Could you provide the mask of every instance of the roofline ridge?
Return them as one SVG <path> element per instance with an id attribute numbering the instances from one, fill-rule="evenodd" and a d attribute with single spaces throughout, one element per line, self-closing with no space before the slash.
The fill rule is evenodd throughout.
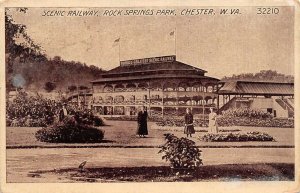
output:
<path id="1" fill-rule="evenodd" d="M 283 82 L 267 81 L 263 81 L 247 80 L 221 80 L 220 83 L 232 82 L 241 83 L 259 83 L 274 84 L 294 84 L 294 82 Z"/>
<path id="2" fill-rule="evenodd" d="M 122 66 L 120 65 L 105 72 L 104 74 L 112 74 L 114 73 L 109 73 L 112 71 L 119 68 L 124 68 L 125 66 L 125 68 L 129 66 L 133 66 L 150 65 L 154 65 L 166 63 L 176 63 L 188 66 L 188 67 L 192 69 L 185 69 L 188 70 L 196 70 L 201 71 L 205 73 L 207 73 L 207 71 L 202 69 L 185 63 L 177 60 L 173 61 L 170 61 L 166 62 L 168 61 L 154 63 L 150 63 L 142 64 L 134 65 Z M 145 70 L 142 71 L 152 71 L 154 70 L 150 70 L 145 69 Z M 183 69 L 178 69 L 181 70 L 185 70 Z M 168 69 L 164 69 L 162 70 L 166 70 Z M 134 71 L 137 72 L 139 71 Z M 125 72 L 128 73 L 130 72 Z"/>

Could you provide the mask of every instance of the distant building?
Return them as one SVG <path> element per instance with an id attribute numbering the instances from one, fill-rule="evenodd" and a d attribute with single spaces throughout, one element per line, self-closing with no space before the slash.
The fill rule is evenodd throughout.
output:
<path id="1" fill-rule="evenodd" d="M 218 92 L 220 101 L 220 107 L 219 111 L 221 112 L 230 108 L 235 108 L 246 107 L 254 109 L 260 109 L 266 112 L 272 113 L 274 117 L 286 118 L 290 117 L 294 117 L 294 84 L 292 83 L 261 82 L 245 81 L 228 81 L 222 82 L 221 80 L 220 84 L 220 88 Z"/>
<path id="2" fill-rule="evenodd" d="M 217 85 L 219 80 L 211 77 L 205 76 L 206 71 L 181 62 L 176 60 L 176 55 L 167 56 L 121 61 L 119 66 L 103 74 L 99 80 L 92 81 L 92 87 L 93 91 L 91 104 L 94 110 L 102 115 L 136 115 L 138 106 L 146 106 L 150 115 L 154 116 L 171 115 L 180 115 L 184 114 L 186 108 L 191 108 L 195 115 L 199 114 L 208 113 L 210 107 L 217 108 Z"/>

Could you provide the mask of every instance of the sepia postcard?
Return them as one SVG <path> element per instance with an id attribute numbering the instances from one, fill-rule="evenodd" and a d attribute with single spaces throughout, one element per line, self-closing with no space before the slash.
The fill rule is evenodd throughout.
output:
<path id="1" fill-rule="evenodd" d="M 282 0 L 252 1 L 144 1 L 24 1 L 0 0 L 1 26 L 0 50 L 1 58 L 1 101 L 1 138 L 0 191 L 4 193 L 26 192 L 126 192 L 130 193 L 151 192 L 273 192 L 300 193 L 299 158 L 299 72 L 299 17 L 299 1 Z"/>

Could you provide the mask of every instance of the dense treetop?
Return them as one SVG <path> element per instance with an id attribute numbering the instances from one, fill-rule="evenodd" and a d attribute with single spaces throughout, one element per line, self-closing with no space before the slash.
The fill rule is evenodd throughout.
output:
<path id="1" fill-rule="evenodd" d="M 268 70 L 261 70 L 260 72 L 256 73 L 244 73 L 237 75 L 235 75 L 235 74 L 229 77 L 226 76 L 221 79 L 224 80 L 238 80 L 255 81 L 260 81 L 279 82 L 286 82 L 290 83 L 294 82 L 294 76 L 290 75 L 286 75 L 281 73 L 276 72 L 278 71 Z"/>

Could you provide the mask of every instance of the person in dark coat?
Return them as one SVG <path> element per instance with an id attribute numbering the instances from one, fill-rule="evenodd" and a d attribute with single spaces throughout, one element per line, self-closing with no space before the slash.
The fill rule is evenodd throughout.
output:
<path id="1" fill-rule="evenodd" d="M 144 136 L 149 134 L 148 133 L 147 122 L 148 114 L 146 110 L 144 106 L 143 108 L 142 106 L 141 111 L 138 112 L 137 122 L 138 124 L 137 131 L 137 135 L 139 135 L 139 137 L 146 137 Z"/>
<path id="2" fill-rule="evenodd" d="M 195 132 L 193 122 L 193 116 L 190 109 L 188 107 L 186 110 L 186 113 L 184 117 L 185 124 L 184 133 L 185 134 L 186 134 L 188 138 L 189 136 L 189 134 L 191 138 L 193 133 L 194 134 Z"/>

